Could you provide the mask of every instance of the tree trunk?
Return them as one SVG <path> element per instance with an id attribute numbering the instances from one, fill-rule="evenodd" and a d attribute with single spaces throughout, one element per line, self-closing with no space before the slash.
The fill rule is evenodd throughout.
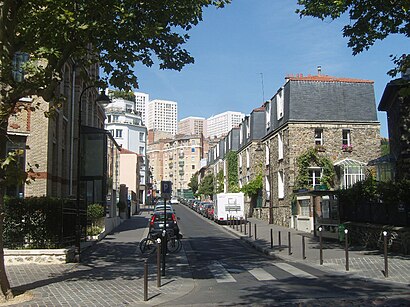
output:
<path id="1" fill-rule="evenodd" d="M 4 254 L 3 246 L 4 244 L 3 240 L 4 212 L 4 206 L 5 184 L 5 174 L 2 168 L 0 166 L 0 286 L 3 294 L 6 300 L 13 298 L 13 294 L 11 290 L 10 284 L 7 277 L 5 269 Z M 8 122 L 7 120 L 3 120 L 0 125 L 0 163 L 6 157 L 7 143 L 7 130 Z"/>

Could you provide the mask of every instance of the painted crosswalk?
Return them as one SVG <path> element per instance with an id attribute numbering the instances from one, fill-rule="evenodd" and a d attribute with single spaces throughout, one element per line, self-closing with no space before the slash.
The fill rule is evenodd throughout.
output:
<path id="1" fill-rule="evenodd" d="M 253 276 L 256 280 L 261 281 L 272 281 L 284 278 L 283 276 L 300 278 L 309 279 L 314 279 L 319 278 L 289 263 L 281 262 L 272 263 L 272 266 L 276 269 L 270 269 L 270 266 L 260 267 L 254 265 L 242 264 L 239 266 L 242 268 L 235 267 L 231 267 L 226 263 L 222 263 L 218 261 L 214 261 L 208 265 L 208 268 L 217 283 L 233 283 L 238 281 L 233 277 L 237 274 L 246 272 Z M 280 269 L 281 274 L 276 274 L 279 276 L 275 276 L 275 270 Z"/>

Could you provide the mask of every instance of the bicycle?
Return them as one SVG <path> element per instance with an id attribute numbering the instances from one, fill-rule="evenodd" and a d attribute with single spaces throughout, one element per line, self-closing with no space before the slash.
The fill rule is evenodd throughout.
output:
<path id="1" fill-rule="evenodd" d="M 142 240 L 139 244 L 139 248 L 142 254 L 146 253 L 151 254 L 155 253 L 157 246 L 157 238 L 163 239 L 162 232 L 149 232 L 147 237 Z M 173 230 L 167 230 L 167 252 L 174 253 L 178 252 L 182 249 L 182 245 L 181 241 L 182 235 L 178 234 L 175 234 Z"/>

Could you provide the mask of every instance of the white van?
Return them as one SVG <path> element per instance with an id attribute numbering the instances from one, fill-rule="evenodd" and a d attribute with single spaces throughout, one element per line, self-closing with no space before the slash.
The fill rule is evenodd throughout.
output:
<path id="1" fill-rule="evenodd" d="M 221 193 L 214 196 L 214 220 L 219 223 L 226 223 L 227 219 L 233 219 L 237 220 L 244 219 L 244 193 Z"/>

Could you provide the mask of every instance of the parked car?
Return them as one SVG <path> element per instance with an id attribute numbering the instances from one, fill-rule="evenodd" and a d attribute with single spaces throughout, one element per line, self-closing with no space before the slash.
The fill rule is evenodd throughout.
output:
<path id="1" fill-rule="evenodd" d="M 213 204 L 211 205 L 207 208 L 205 216 L 209 219 L 213 220 L 214 218 L 214 206 Z"/>
<path id="2" fill-rule="evenodd" d="M 158 202 L 154 209 L 154 213 L 158 211 L 164 211 L 164 202 Z M 168 211 L 174 213 L 176 213 L 175 210 L 172 205 L 167 203 L 166 205 L 166 209 L 167 213 Z"/>
<path id="3" fill-rule="evenodd" d="M 179 202 L 177 198 L 178 197 L 172 197 L 170 201 L 170 202 L 172 205 L 177 204 L 179 204 Z"/>
<path id="4" fill-rule="evenodd" d="M 208 208 L 213 205 L 211 202 L 201 202 L 199 209 L 199 213 L 204 216 L 205 216 L 206 213 Z"/>
<path id="5" fill-rule="evenodd" d="M 149 229 L 150 233 L 160 232 L 164 229 L 165 219 L 164 220 L 165 215 L 163 211 L 157 211 L 151 216 Z M 175 214 L 176 213 L 168 212 L 166 214 L 166 226 L 167 230 L 173 230 L 174 234 L 177 235 L 179 234 L 179 227 L 177 222 L 177 218 Z"/>

